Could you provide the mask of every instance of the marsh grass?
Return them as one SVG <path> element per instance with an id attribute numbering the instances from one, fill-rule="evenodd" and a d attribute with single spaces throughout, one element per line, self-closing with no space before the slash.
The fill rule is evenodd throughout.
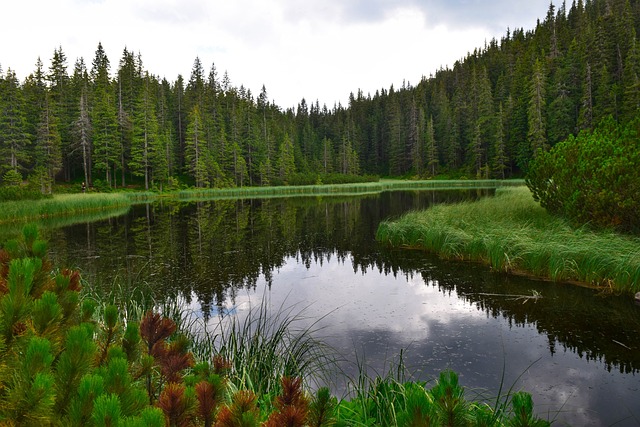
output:
<path id="1" fill-rule="evenodd" d="M 120 209 L 131 205 L 131 201 L 125 194 L 117 193 L 89 193 L 87 194 L 69 194 L 57 195 L 52 198 L 30 201 L 10 201 L 0 203 L 0 224 L 5 223 L 20 223 L 38 220 L 45 220 L 65 216 L 71 216 L 84 214 L 111 209 Z"/>
<path id="2" fill-rule="evenodd" d="M 565 221 L 550 215 L 534 201 L 529 190 L 525 187 L 497 189 L 495 197 L 451 205 L 436 205 L 423 212 L 412 212 L 394 222 L 384 222 L 378 227 L 377 240 L 396 246 L 418 248 L 439 254 L 445 258 L 486 263 L 498 271 L 530 275 L 560 282 L 577 282 L 632 293 L 640 290 L 640 239 L 607 231 L 593 231 L 586 227 L 574 229 Z"/>
<path id="3" fill-rule="evenodd" d="M 272 310 L 267 297 L 263 297 L 261 302 L 255 306 L 250 306 L 247 313 L 241 316 L 235 315 L 224 318 L 213 330 L 194 338 L 197 349 L 196 353 L 220 355 L 232 363 L 233 383 L 239 388 L 248 389 L 258 394 L 272 394 L 280 389 L 280 380 L 283 376 L 303 378 L 305 382 L 316 387 L 326 384 L 330 379 L 331 374 L 336 371 L 336 355 L 333 349 L 320 338 L 322 328 L 318 325 L 322 319 L 310 319 L 304 316 L 305 307 L 282 305 Z"/>
<path id="4" fill-rule="evenodd" d="M 155 298 L 151 285 L 130 285 L 117 280 L 108 287 L 85 285 L 85 297 L 93 299 L 100 308 L 96 311 L 101 313 L 108 304 L 116 305 L 123 319 L 141 319 L 147 311 L 152 310 L 174 321 L 181 332 L 189 338 L 192 352 L 198 360 L 211 361 L 214 356 L 221 356 L 232 363 L 230 380 L 236 390 L 250 390 L 259 395 L 276 395 L 280 390 L 282 376 L 300 377 L 315 388 L 328 384 L 337 370 L 337 356 L 334 350 L 321 339 L 320 319 L 310 319 L 304 315 L 305 307 L 281 305 L 272 309 L 266 297 L 240 315 L 230 314 L 212 319 L 204 319 L 200 312 L 194 310 L 183 296 Z"/>
<path id="5" fill-rule="evenodd" d="M 419 181 L 397 180 L 382 180 L 377 182 L 323 185 L 283 186 L 230 188 L 222 189 L 195 189 L 183 190 L 177 193 L 177 197 L 182 200 L 217 198 L 258 198 L 327 195 L 358 195 L 379 193 L 384 191 L 397 190 L 421 190 L 436 189 L 440 190 L 455 189 L 487 189 L 515 185 L 522 185 L 524 181 L 518 180 L 505 181 L 499 180 L 423 180 Z M 169 193 L 167 197 L 173 197 Z"/>

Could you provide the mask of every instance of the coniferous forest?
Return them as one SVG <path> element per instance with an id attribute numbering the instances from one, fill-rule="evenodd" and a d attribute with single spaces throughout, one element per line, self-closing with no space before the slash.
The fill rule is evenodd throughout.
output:
<path id="1" fill-rule="evenodd" d="M 108 58 L 100 43 L 90 63 L 81 57 L 71 65 L 61 46 L 53 52 L 49 70 L 37 59 L 34 70 L 22 83 L 10 67 L 0 73 L 0 179 L 4 185 L 27 179 L 48 193 L 56 182 L 83 182 L 105 188 L 121 188 L 134 183 L 148 189 L 174 187 L 180 184 L 201 187 L 251 186 L 319 182 L 324 177 L 367 175 L 406 177 L 499 178 L 523 176 L 538 149 L 546 150 L 584 129 L 591 130 L 603 119 L 610 116 L 619 123 L 629 123 L 638 113 L 640 106 L 640 0 L 574 0 L 572 4 L 550 5 L 546 16 L 532 29 L 508 29 L 500 40 L 492 39 L 448 68 L 442 68 L 414 85 L 409 83 L 368 94 L 358 91 L 349 97 L 348 105 L 328 106 L 302 99 L 296 109 L 282 109 L 271 100 L 265 87 L 257 94 L 234 84 L 227 72 L 221 76 L 213 64 L 209 69 L 196 57 L 189 78 L 161 79 L 144 67 L 143 56 L 125 48 L 117 62 Z M 416 54 L 420 54 L 420 44 L 429 40 L 416 42 Z"/>

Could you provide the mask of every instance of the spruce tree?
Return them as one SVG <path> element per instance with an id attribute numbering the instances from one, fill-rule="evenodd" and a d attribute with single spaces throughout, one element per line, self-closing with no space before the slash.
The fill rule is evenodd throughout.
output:
<path id="1" fill-rule="evenodd" d="M 38 129 L 35 147 L 36 171 L 40 171 L 41 175 L 41 191 L 45 194 L 52 194 L 52 187 L 56 174 L 62 169 L 61 138 L 58 128 L 58 121 L 50 102 L 50 97 L 47 93 L 45 97 L 45 103 L 42 109 Z"/>
<path id="2" fill-rule="evenodd" d="M 546 151 L 548 148 L 548 143 L 546 137 L 546 96 L 545 92 L 546 84 L 546 75 L 541 61 L 537 60 L 534 66 L 533 73 L 530 84 L 530 95 L 528 115 L 529 130 L 527 135 L 530 146 L 531 152 L 534 158 L 536 157 L 538 150 Z"/>
<path id="3" fill-rule="evenodd" d="M 71 170 L 70 153 L 74 152 L 73 141 L 73 129 L 74 113 L 77 109 L 77 102 L 73 97 L 71 81 L 67 68 L 67 58 L 60 46 L 54 52 L 46 79 L 49 84 L 49 104 L 52 111 L 53 115 L 57 120 L 57 126 L 60 137 L 60 147 L 62 159 L 63 178 L 67 181 L 71 179 Z"/>
<path id="4" fill-rule="evenodd" d="M 206 147 L 206 142 L 203 122 L 199 107 L 195 105 L 189 114 L 187 128 L 185 143 L 185 160 L 187 172 L 194 178 L 196 187 L 205 187 L 209 185 L 207 169 L 206 167 L 208 154 Z"/>
<path id="5" fill-rule="evenodd" d="M 90 114 L 92 125 L 94 170 L 104 172 L 105 184 L 110 187 L 115 184 L 115 171 L 120 164 L 121 152 L 121 142 L 117 135 L 118 128 L 116 106 L 112 85 L 109 75 L 110 64 L 103 47 L 99 43 L 92 65 L 91 75 L 93 82 L 93 87 Z"/>
<path id="6" fill-rule="evenodd" d="M 27 148 L 29 141 L 25 130 L 26 126 L 24 112 L 24 102 L 22 92 L 16 74 L 10 69 L 8 69 L 5 77 L 2 81 L 2 87 L 0 93 L 0 174 L 4 175 L 9 170 L 20 173 L 31 157 Z"/>
<path id="7" fill-rule="evenodd" d="M 129 166 L 134 175 L 144 177 L 145 186 L 145 190 L 149 190 L 154 162 L 161 162 L 164 160 L 162 143 L 159 139 L 158 130 L 158 125 L 155 106 L 155 95 L 152 89 L 151 77 L 146 73 L 143 83 L 143 87 L 139 94 L 135 104 L 133 122 L 133 136 Z"/>
<path id="8" fill-rule="evenodd" d="M 295 164 L 293 142 L 288 133 L 286 133 L 279 147 L 278 166 L 279 177 L 285 184 L 289 182 L 296 170 Z"/>
<path id="9" fill-rule="evenodd" d="M 427 168 L 431 176 L 435 176 L 437 173 L 439 164 L 438 147 L 435 136 L 434 127 L 434 121 L 432 115 L 427 122 L 425 132 L 425 140 L 426 154 Z"/>

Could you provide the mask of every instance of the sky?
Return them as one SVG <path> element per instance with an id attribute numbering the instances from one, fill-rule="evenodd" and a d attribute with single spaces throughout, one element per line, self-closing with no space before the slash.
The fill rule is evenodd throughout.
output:
<path id="1" fill-rule="evenodd" d="M 98 43 L 102 43 L 111 64 L 111 73 L 115 74 L 124 48 L 141 55 L 143 67 L 151 73 L 174 83 L 179 73 L 188 81 L 196 57 L 200 59 L 207 75 L 214 63 L 221 80 L 226 70 L 233 86 L 243 86 L 257 96 L 264 84 L 269 100 L 284 108 L 295 107 L 304 97 L 308 104 L 317 100 L 331 108 L 337 103 L 347 104 L 349 95 L 361 89 L 366 96 L 382 88 L 401 87 L 404 82 L 413 84 L 460 59 L 493 38 L 500 39 L 508 28 L 534 29 L 538 18 L 543 21 L 549 6 L 549 0 L 212 0 L 19 0 L 4 3 L 0 28 L 0 65 L 5 73 L 10 67 L 21 80 L 34 71 L 39 56 L 47 71 L 54 51 L 60 46 L 67 58 L 69 73 L 80 56 L 90 68 Z"/>

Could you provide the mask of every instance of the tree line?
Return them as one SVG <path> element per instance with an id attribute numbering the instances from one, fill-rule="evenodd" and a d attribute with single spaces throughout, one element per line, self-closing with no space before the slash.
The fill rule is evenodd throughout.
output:
<path id="1" fill-rule="evenodd" d="M 640 106 L 640 47 L 636 36 L 640 25 L 640 2 L 636 0 L 573 0 L 571 7 L 550 5 L 546 17 L 531 30 L 508 30 L 500 40 L 493 39 L 447 68 L 442 68 L 414 86 L 407 82 L 398 88 L 381 89 L 374 94 L 352 93 L 346 106 L 337 103 L 332 108 L 302 99 L 296 108 L 282 109 L 269 99 L 265 86 L 257 96 L 243 86 L 235 87 L 226 71 L 221 78 L 214 64 L 207 71 L 199 58 L 195 59 L 188 81 L 179 75 L 173 83 L 145 70 L 141 55 L 126 49 L 114 68 L 100 43 L 89 66 L 79 57 L 71 70 L 62 47 L 55 49 L 48 71 L 38 58 L 34 71 L 21 83 L 13 70 L 0 71 L 0 178 L 5 185 L 27 179 L 38 183 L 43 192 L 51 192 L 53 182 L 79 181 L 111 188 L 143 183 L 146 189 L 187 184 L 199 187 L 214 187 L 281 184 L 319 181 L 330 174 L 423 177 L 441 176 L 506 178 L 525 174 L 539 149 L 544 151 L 584 129 L 592 129 L 606 116 L 625 124 L 634 118 Z"/>

